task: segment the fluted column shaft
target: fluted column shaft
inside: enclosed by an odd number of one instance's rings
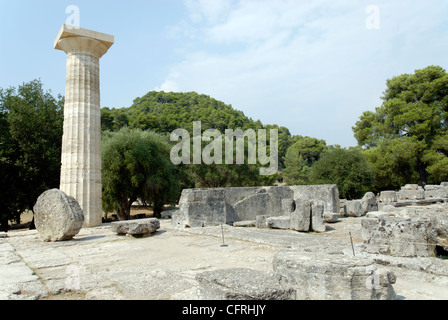
[[[100,106],[100,77],[99,58],[109,50],[102,42],[88,37],[80,36],[72,36],[58,40],[58,48],[67,53],[67,65],[63,136],[61,162],[62,162],[61,173],[60,190],[64,191],[67,195],[72,196],[78,201],[84,213],[84,227],[94,227],[102,224],[102,211],[101,154],[101,129]]]

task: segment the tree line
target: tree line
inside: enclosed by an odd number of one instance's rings
[[[131,204],[137,199],[153,207],[156,215],[160,214],[165,204],[176,204],[183,188],[204,187],[225,187],[271,185],[279,181],[288,184],[337,184],[342,197],[350,199],[359,198],[367,191],[395,190],[405,183],[436,184],[448,180],[448,75],[442,67],[430,66],[412,73],[400,75],[386,81],[386,89],[382,98],[382,104],[373,111],[365,111],[352,129],[359,146],[348,148],[331,145],[317,138],[291,135],[288,128],[276,125],[265,125],[248,117],[231,106],[207,96],[194,93],[176,93],[150,92],[141,98],[137,98],[130,107],[120,109],[103,107],[101,112],[103,172],[103,207],[106,212],[116,212],[122,220],[129,217]],[[1,181],[0,218],[1,228],[5,231],[8,220],[20,221],[20,213],[32,208],[39,195],[47,189],[59,187],[64,97],[54,97],[50,91],[45,92],[41,80],[35,80],[15,88],[0,89],[0,177]],[[221,133],[228,129],[279,130],[279,171],[276,175],[264,177],[258,174],[260,165],[204,165],[174,165],[170,160],[170,149],[174,146],[168,135],[176,129],[184,129],[192,133],[193,121],[201,121],[204,129],[218,129]]]

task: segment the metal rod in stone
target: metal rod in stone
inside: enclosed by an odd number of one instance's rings
[[[355,254],[355,251],[353,241],[351,232],[349,232],[351,243],[352,248],[353,252],[353,256],[357,256]]]
[[[225,245],[224,231],[223,224],[221,224],[222,235],[222,239],[223,243],[222,243],[221,247],[227,247],[226,243]]]

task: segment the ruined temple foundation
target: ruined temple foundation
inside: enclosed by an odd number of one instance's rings
[[[100,106],[100,76],[99,59],[107,52],[114,42],[114,37],[109,35],[71,26],[63,25],[54,43],[54,48],[63,51],[67,54],[67,64],[63,135],[61,160],[62,164],[61,173],[60,189],[77,200],[84,212],[84,227],[94,227],[102,224],[102,203],[101,196],[102,192],[101,173],[101,129]]]

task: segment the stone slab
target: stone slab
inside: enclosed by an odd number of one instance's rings
[[[249,228],[256,227],[256,221],[254,220],[250,220],[252,221],[244,221],[234,222],[233,225],[235,227],[247,227]]]
[[[264,271],[240,268],[228,269],[204,272],[195,276],[198,283],[201,300],[295,300],[296,295],[295,290],[288,286],[283,276],[270,271]]]
[[[325,222],[328,223],[334,223],[339,222],[340,215],[335,213],[332,213],[324,212],[323,217]]]
[[[118,234],[125,235],[125,234],[132,235],[144,235],[151,234],[157,231],[160,227],[160,221],[155,218],[151,218],[147,219],[136,220],[126,221],[120,221],[111,223],[112,231]]]
[[[290,284],[296,291],[298,300],[393,300],[396,296],[393,286],[396,281],[396,276],[391,272],[383,267],[376,265],[373,259],[360,257],[356,258],[346,256],[342,254],[335,254],[331,255],[314,251],[309,253],[301,251],[291,250],[281,251],[275,256],[273,263],[274,271],[284,276]]]
[[[286,216],[283,216],[279,217],[270,217],[266,219],[266,225],[268,228],[277,229],[290,229],[291,225],[291,218]]]

